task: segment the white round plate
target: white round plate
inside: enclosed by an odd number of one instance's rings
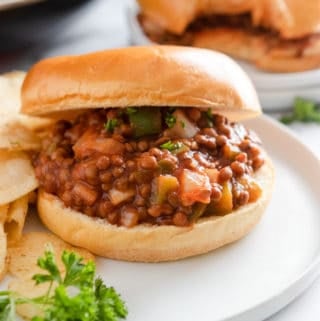
[[[320,69],[318,69],[300,72],[284,73],[269,73],[258,69],[253,65],[247,62],[241,61],[237,61],[249,75],[258,89],[259,90],[278,90],[282,89],[287,90],[304,89],[308,87],[313,87],[317,86],[320,87]]]
[[[312,101],[319,101],[320,97],[320,85],[317,87],[300,88],[289,90],[284,89],[276,90],[258,90],[258,95],[262,105],[263,109],[267,111],[278,111],[286,109],[292,108],[294,100],[294,98],[298,97],[302,97],[308,99]]]
[[[258,119],[247,121],[247,126],[252,128],[260,135],[269,154],[274,162],[276,173],[275,189],[271,203],[258,226],[245,238],[235,243],[208,254],[175,262],[154,264],[120,262],[101,258],[97,259],[98,271],[108,285],[114,286],[122,295],[127,304],[129,311],[128,321],[161,321],[165,320],[180,321],[219,321],[256,321],[265,319],[286,305],[304,291],[315,279],[319,271],[320,218],[319,214],[320,202],[320,161],[283,126],[264,116]],[[38,229],[31,215],[28,219],[28,230]]]
[[[138,23],[137,15],[139,11],[139,9],[138,5],[134,2],[128,5],[127,10],[127,17],[130,33],[130,40],[132,44],[137,45],[146,45],[154,43],[146,36],[141,27],[139,21]]]

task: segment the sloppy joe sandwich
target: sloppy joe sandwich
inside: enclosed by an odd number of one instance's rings
[[[257,135],[236,121],[260,115],[261,111],[255,90],[247,76],[237,64],[225,55],[208,50],[169,46],[149,46],[110,50],[85,55],[51,58],[38,63],[28,73],[22,88],[22,113],[55,118],[56,122],[43,141],[41,151],[33,155],[33,163],[40,186],[38,205],[39,216],[48,228],[67,242],[87,249],[98,255],[122,260],[151,262],[173,260],[207,252],[239,239],[248,233],[258,222],[271,196],[273,173],[271,162],[265,152]]]
[[[217,50],[238,58],[250,61],[265,70],[277,72],[291,72],[318,68],[320,64],[320,0],[261,0],[257,1],[249,0],[197,0],[193,1],[183,0],[172,1],[164,0],[138,0],[141,9],[138,19],[146,35],[154,42],[164,44],[176,44],[207,48]]]

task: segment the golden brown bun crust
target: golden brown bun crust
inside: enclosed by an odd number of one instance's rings
[[[157,226],[138,225],[132,228],[118,227],[110,224],[105,220],[90,217],[65,207],[58,198],[50,194],[40,191],[38,199],[38,210],[41,220],[52,232],[73,245],[85,248],[95,254],[114,259],[131,261],[154,262],[176,260],[208,252],[222,246],[235,241],[243,237],[256,225],[264,211],[270,199],[273,185],[273,167],[269,160],[257,173],[256,177],[263,188],[263,195],[257,202],[249,204],[225,216],[213,217],[200,219],[193,227]]]
[[[197,16],[215,14],[239,14],[245,12],[250,11],[252,6],[252,0],[173,0],[175,1],[169,0],[138,0],[142,12],[156,23],[162,28],[176,34],[182,34],[185,30],[189,23],[193,21]]]
[[[226,54],[255,63],[259,68],[274,72],[294,72],[314,69],[320,67],[320,36],[298,41],[280,41],[271,35],[254,35],[242,30],[238,30],[229,28],[216,28],[209,30],[209,29],[197,32],[194,36],[192,45],[196,47],[205,48],[220,51]]]
[[[30,115],[45,116],[56,114],[63,119],[63,112],[72,111],[77,111],[90,108],[139,106],[176,106],[209,108],[234,120],[253,117],[261,113],[259,102],[255,91],[249,78],[237,64],[225,55],[208,50],[171,46],[148,46],[144,47],[132,47],[105,51],[79,56],[67,56],[48,59],[41,61],[32,68],[27,75],[22,88],[22,112]]]
[[[258,0],[193,0],[138,0],[141,7],[142,12],[157,23],[160,27],[168,31],[178,34],[182,34],[190,23],[198,16],[214,14],[223,14],[234,15],[242,13],[251,13],[254,25],[267,27],[279,32],[282,38],[297,38],[319,32],[320,28],[320,0]]]
[[[0,222],[0,282],[6,274],[8,262],[7,253],[7,238],[2,222]]]

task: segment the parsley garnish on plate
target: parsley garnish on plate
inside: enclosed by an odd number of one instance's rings
[[[295,121],[306,122],[315,122],[320,123],[320,111],[319,106],[317,106],[315,102],[301,98],[296,98],[294,102],[293,111],[291,114],[281,117],[279,120],[285,124],[289,124]]]
[[[113,287],[107,287],[101,279],[95,277],[96,268],[95,263],[91,261],[84,263],[82,258],[77,254],[73,252],[64,251],[61,258],[65,268],[65,273],[61,274],[56,263],[54,255],[51,250],[46,250],[43,257],[39,257],[37,265],[46,272],[42,274],[35,274],[32,279],[38,284],[48,284],[48,289],[46,295],[30,299],[23,297],[16,293],[9,291],[0,291],[0,321],[16,321],[16,305],[26,303],[34,305],[38,307],[42,310],[42,315],[33,317],[31,321],[115,321],[123,319],[127,316],[127,310],[123,301]]]

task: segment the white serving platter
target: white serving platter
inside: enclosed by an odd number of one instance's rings
[[[260,135],[269,154],[274,161],[276,176],[273,198],[259,225],[246,237],[238,242],[205,255],[170,263],[151,264],[122,262],[101,258],[97,259],[98,271],[108,285],[114,286],[122,295],[127,304],[129,311],[128,321],[161,321],[165,320],[176,321],[192,321],[196,320],[207,321],[256,321],[263,320],[279,310],[303,292],[317,277],[320,265],[320,162],[312,153],[283,126],[263,115],[258,119],[247,121],[247,126],[252,128]],[[39,230],[39,224],[32,215],[28,219],[27,230]],[[5,286],[3,282],[1,288]]]

